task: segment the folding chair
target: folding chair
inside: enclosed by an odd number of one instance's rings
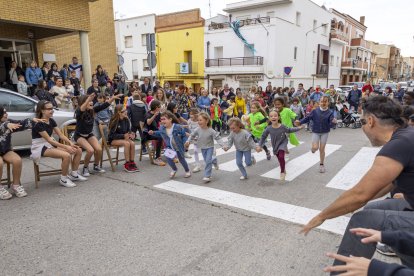
[[[41,171],[39,165],[34,161],[33,160],[35,179],[35,187],[38,188],[39,186],[39,182],[41,177],[45,176],[60,175],[61,175],[62,171],[61,169],[45,170]]]
[[[154,149],[151,149],[152,143],[153,140],[149,140],[144,143],[146,148],[147,149],[151,165],[152,164],[154,164],[155,154],[155,153]],[[141,144],[139,159],[139,161],[142,161],[143,149],[142,145]]]
[[[125,159],[119,159],[119,153],[120,147],[118,146],[114,146],[108,145],[107,141],[107,137],[105,133],[105,129],[109,130],[107,126],[102,124],[99,124],[99,129],[101,137],[101,143],[102,147],[106,152],[108,158],[107,159],[103,159],[103,153],[101,158],[100,165],[102,168],[102,163],[106,161],[109,161],[112,171],[114,172],[116,171],[116,167],[120,161],[125,161]],[[116,154],[115,158],[112,157],[111,154],[110,149],[112,148],[116,149]],[[115,159],[115,166],[114,163],[114,159]]]

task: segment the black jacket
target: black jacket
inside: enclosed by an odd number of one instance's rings
[[[29,119],[21,120],[14,120],[8,119],[4,122],[0,124],[0,156],[2,156],[8,152],[12,150],[11,141],[11,137],[13,132],[14,132],[23,131],[32,127],[33,126],[32,119],[28,118]],[[8,123],[20,124],[22,126],[21,127],[17,129],[12,132],[12,131],[7,128]]]
[[[130,132],[131,131],[129,119],[124,119],[119,121],[117,126],[111,129],[110,130],[108,137],[108,142],[110,143],[114,140],[120,140],[124,139],[124,136],[125,134]]]
[[[139,100],[135,101],[133,101],[133,102],[128,108],[128,116],[131,122],[132,127],[132,131],[135,132],[138,128],[140,124],[140,122],[144,122],[145,120],[145,115],[147,112],[146,108],[145,103]]]
[[[141,85],[140,87],[142,92],[146,94],[148,94],[148,92],[152,90],[152,88],[151,84],[148,84],[148,87],[145,87],[145,84],[141,84]]]
[[[46,91],[42,89],[38,89],[35,93],[35,95],[38,99],[39,101],[42,100],[48,101],[51,102],[54,107],[58,107],[57,103],[55,99],[54,95],[53,95],[47,91]]]

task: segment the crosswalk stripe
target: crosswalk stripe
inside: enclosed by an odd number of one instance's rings
[[[226,154],[226,153],[230,153],[235,151],[235,149],[233,146],[232,148],[227,151],[227,152],[222,149],[224,148],[220,148],[216,149],[216,156],[220,156]],[[187,159],[187,163],[190,164],[194,163],[195,161],[194,153],[191,157],[191,159]],[[199,157],[200,161],[204,159],[203,158],[201,153],[201,149],[199,149]]]
[[[157,188],[205,200],[225,205],[272,217],[299,224],[305,224],[320,212],[320,211],[303,207],[266,199],[253,197],[212,188],[194,185],[172,180],[153,186]],[[340,217],[326,221],[318,228],[342,235],[345,231],[350,218],[347,217]]]
[[[220,163],[220,170],[232,172],[237,171],[238,169],[235,159],[235,158],[232,160],[224,163]],[[266,155],[264,151],[263,151],[259,153],[255,152],[251,154],[256,158],[256,162],[260,162],[261,161],[266,160]],[[290,144],[288,144],[288,149],[291,149],[297,147]],[[272,151],[272,148],[269,147],[269,150]],[[300,144],[303,144],[303,142],[300,142]]]
[[[286,180],[291,181],[303,173],[316,164],[320,161],[319,157],[319,153],[317,152],[313,154],[310,151],[300,156],[289,161],[286,165]],[[278,167],[260,176],[273,179],[280,179],[280,167]],[[326,156],[328,156],[332,153],[339,149],[342,145],[327,144],[325,150]]]
[[[344,190],[347,190],[355,186],[371,167],[378,152],[379,152],[380,148],[362,147],[358,152],[331,180],[326,186],[326,187]]]

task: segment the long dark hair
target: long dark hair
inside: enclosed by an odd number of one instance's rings
[[[36,118],[41,119],[42,117],[42,110],[44,110],[45,106],[48,104],[52,104],[53,107],[53,105],[50,101],[42,100],[40,101],[39,101],[36,107]]]
[[[176,124],[180,124],[180,123],[175,115],[171,112],[167,110],[168,111],[163,111],[165,112],[161,113],[160,117],[165,117],[173,120],[171,121]]]
[[[114,113],[111,118],[111,119],[109,123],[109,129],[111,130],[117,127],[118,124],[120,120],[120,115],[123,109],[124,108],[122,104],[119,104],[115,106]]]
[[[81,95],[80,97],[79,95],[78,102],[78,108],[80,109],[81,106],[85,103],[89,96],[90,95]],[[92,116],[93,116],[94,112],[94,110],[92,109],[87,109],[82,113],[81,118],[82,120],[86,114],[88,114]]]

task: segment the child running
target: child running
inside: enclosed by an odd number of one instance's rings
[[[255,158],[251,154],[251,149],[256,149],[257,153],[261,151],[260,147],[256,145],[251,134],[245,130],[243,125],[240,119],[236,117],[237,118],[231,118],[228,122],[229,127],[231,132],[228,138],[228,144],[223,149],[226,151],[231,148],[234,143],[236,150],[236,163],[238,167],[242,174],[239,180],[245,180],[248,178],[246,170],[243,164],[243,155],[247,167],[255,164],[256,162]]]
[[[135,133],[131,132],[130,122],[127,115],[127,111],[122,104],[118,104],[115,108],[115,111],[109,123],[109,128],[108,143],[112,146],[124,147],[124,153],[125,159],[124,170],[130,173],[139,171],[138,167],[134,161],[135,153],[135,142],[134,144]]]
[[[217,158],[213,156],[214,152],[214,140],[217,140],[220,145],[223,146],[219,133],[211,128],[211,122],[209,114],[202,112],[198,116],[198,121],[199,127],[190,135],[190,139],[185,143],[185,146],[188,147],[190,143],[197,139],[197,145],[201,150],[205,163],[205,167],[204,176],[202,180],[206,182],[211,182],[212,166],[217,170],[219,169]]]
[[[199,113],[198,109],[194,108],[190,110],[190,118],[188,121],[188,127],[191,135],[198,127],[198,117]],[[196,173],[200,171],[201,169],[199,157],[199,149],[197,145],[197,143],[195,140],[194,146],[194,150],[195,166],[192,171],[194,173]]]
[[[265,112],[262,108],[259,102],[255,101],[252,101],[250,109],[251,109],[251,113],[249,115],[249,120],[248,125],[250,129],[253,136],[253,138],[256,143],[261,139],[263,132],[267,125],[266,123],[267,121],[267,117]],[[267,145],[263,145],[263,148],[266,153],[267,160],[271,160],[271,156],[270,152],[266,146]]]
[[[331,125],[336,123],[336,119],[334,118],[334,114],[329,108],[329,96],[322,96],[319,108],[314,109],[307,117],[299,121],[295,121],[295,125],[298,126],[305,124],[311,121],[313,122],[312,127],[312,148],[311,150],[314,154],[319,148],[320,156],[320,167],[319,172],[324,174],[325,170],[324,162],[325,156],[325,149],[329,134]]]
[[[270,136],[274,155],[276,156],[279,162],[280,168],[281,169],[280,178],[283,181],[285,181],[286,174],[285,165],[285,154],[287,150],[288,139],[287,138],[287,134],[299,131],[303,127],[297,127],[289,128],[281,124],[281,119],[278,112],[274,109],[269,112],[269,117],[271,125],[268,126],[263,133],[259,145],[261,148],[265,143],[269,134]]]
[[[185,171],[185,178],[192,176],[184,156],[185,149],[184,143],[187,139],[186,131],[180,124],[178,120],[172,112],[166,111],[161,114],[161,126],[158,131],[154,131],[150,130],[149,134],[157,137],[161,137],[166,145],[167,148],[164,153],[168,164],[172,170],[170,174],[170,178],[174,178],[178,170],[174,160],[176,157],[182,165]]]

